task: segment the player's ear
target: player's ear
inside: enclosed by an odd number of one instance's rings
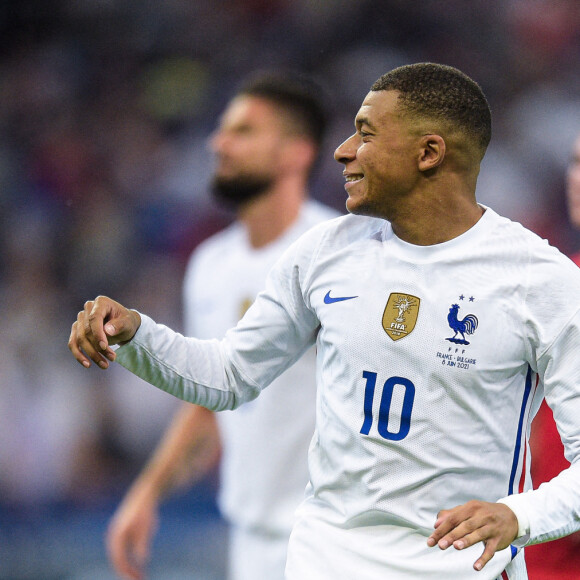
[[[420,153],[418,163],[418,167],[420,171],[428,171],[440,166],[444,159],[446,151],[446,145],[444,140],[440,135],[432,134],[422,136],[420,143]]]

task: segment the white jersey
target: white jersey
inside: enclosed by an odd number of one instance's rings
[[[273,389],[235,413],[221,413],[217,415],[223,450],[220,468],[219,506],[225,517],[236,526],[266,534],[280,534],[288,537],[294,521],[296,508],[302,500],[308,479],[307,450],[314,431],[316,386],[315,381],[315,354],[312,348],[295,365],[276,380]],[[296,221],[284,234],[264,247],[256,249],[250,245],[246,228],[239,221],[200,244],[192,255],[186,273],[184,287],[185,325],[186,335],[202,338],[222,338],[228,330],[236,324],[263,288],[269,270],[288,247],[310,228],[324,220],[336,217],[336,212],[314,201],[309,201],[304,204]],[[274,437],[269,435],[274,431],[278,434]]]
[[[309,452],[310,486],[290,542],[287,578],[294,580],[367,579],[424,580],[526,578],[523,552],[514,547],[498,552],[480,573],[471,568],[483,549],[480,544],[461,551],[426,547],[438,511],[475,499],[494,501],[507,496],[515,512],[528,518],[531,542],[543,541],[580,529],[580,364],[580,269],[533,233],[487,209],[476,225],[454,240],[432,246],[415,246],[398,239],[384,220],[348,215],[315,227],[289,249],[271,272],[265,290],[241,322],[221,343],[189,340],[145,318],[133,341],[119,350],[118,360],[127,368],[174,395],[218,409],[233,408],[253,398],[315,341],[318,350],[316,431]],[[528,438],[531,420],[544,393],[556,419],[572,467],[538,490],[530,491]]]

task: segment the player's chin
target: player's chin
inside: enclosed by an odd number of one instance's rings
[[[364,205],[365,207],[364,199],[362,196],[350,193],[346,201],[346,208],[348,212],[357,215],[364,215]]]
[[[346,208],[349,213],[356,215],[371,217],[377,217],[377,212],[373,208],[372,204],[367,203],[364,197],[358,196],[349,195],[346,202]]]

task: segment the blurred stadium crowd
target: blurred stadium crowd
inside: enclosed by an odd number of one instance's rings
[[[226,101],[242,77],[258,68],[295,68],[314,74],[331,95],[332,129],[312,186],[312,196],[342,211],[345,198],[341,170],[331,156],[334,148],[351,133],[354,115],[373,80],[394,66],[416,61],[435,61],[457,66],[481,83],[494,113],[494,135],[479,181],[479,200],[535,230],[567,253],[580,248],[580,237],[568,225],[563,191],[565,170],[573,140],[580,131],[580,5],[577,0],[444,0],[417,3],[400,0],[135,0],[1,0],[0,5],[0,549],[0,578],[81,578],[105,578],[104,572],[86,572],[88,559],[99,560],[106,571],[101,539],[108,514],[158,439],[177,402],[121,371],[83,370],[70,357],[66,344],[71,324],[85,299],[107,293],[177,328],[181,327],[181,277],[187,256],[198,242],[230,221],[230,215],[216,207],[206,191],[213,164],[205,143]],[[212,480],[201,491],[202,500],[180,504],[179,515],[195,508],[212,520]],[[91,534],[98,547],[84,545],[73,559],[63,546]],[[39,565],[30,554],[42,552],[42,540],[51,542]]]

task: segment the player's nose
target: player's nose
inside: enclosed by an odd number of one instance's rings
[[[338,146],[334,153],[334,159],[340,163],[345,164],[350,161],[356,157],[358,135],[355,133],[345,140],[342,144]]]

